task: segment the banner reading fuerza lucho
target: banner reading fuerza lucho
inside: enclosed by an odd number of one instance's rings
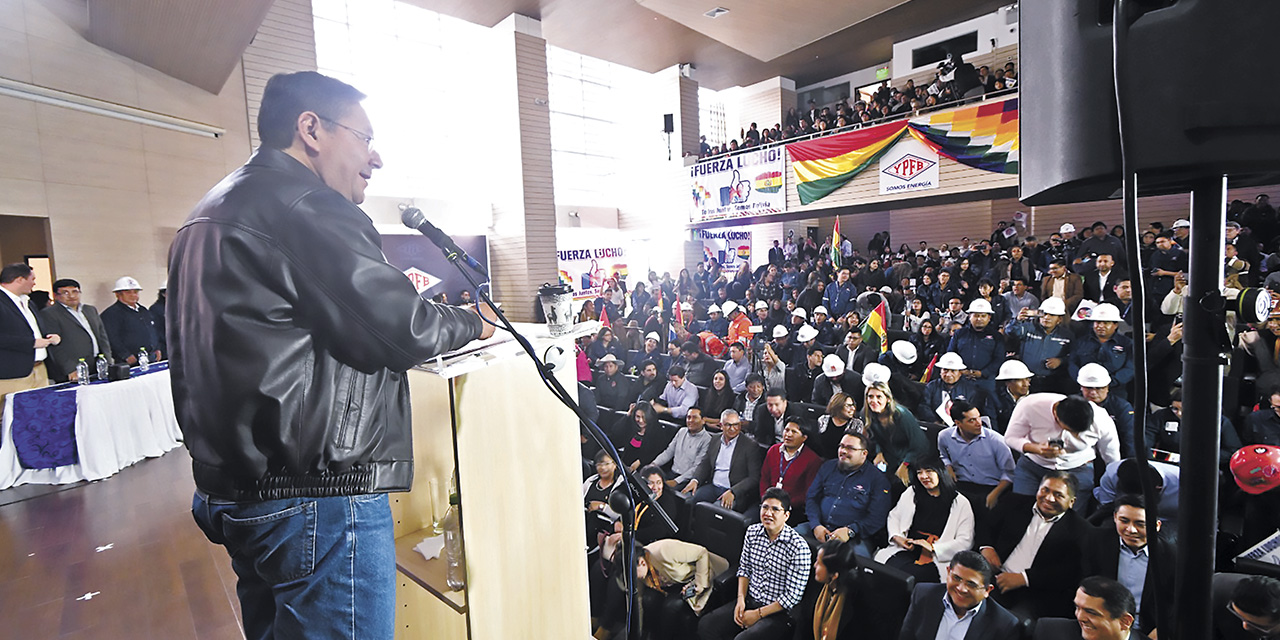
[[[703,161],[690,167],[691,191],[691,221],[696,222],[785,212],[786,195],[783,189],[783,178],[785,166],[783,146],[776,147]]]

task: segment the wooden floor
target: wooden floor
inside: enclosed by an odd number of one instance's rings
[[[190,509],[193,486],[189,455],[181,447],[160,458],[145,460],[106,480],[70,487],[20,487],[0,492],[0,637],[19,639],[121,639],[125,638],[218,640],[243,638],[235,595],[235,578],[225,551],[207,541],[192,520]]]

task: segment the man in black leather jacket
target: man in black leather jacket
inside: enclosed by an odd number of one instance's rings
[[[168,328],[175,409],[192,459],[196,490],[192,514],[210,540],[226,547],[237,575],[246,637],[392,637],[394,620],[394,544],[387,492],[408,490],[413,470],[407,368],[494,331],[473,311],[424,302],[407,278],[384,260],[377,231],[359,207],[368,180],[382,162],[372,145],[372,127],[360,102],[365,96],[345,83],[311,72],[274,76],[266,86],[257,122],[262,148],[206,195],[177,234],[170,251]]]

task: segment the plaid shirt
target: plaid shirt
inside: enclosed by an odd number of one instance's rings
[[[770,540],[762,524],[756,523],[747,528],[737,577],[748,577],[748,594],[758,602],[768,604],[776,601],[788,611],[801,601],[808,579],[811,562],[810,548],[804,539],[790,527],[785,525],[776,540]]]

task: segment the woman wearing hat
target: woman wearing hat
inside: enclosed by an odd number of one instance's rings
[[[612,354],[620,363],[625,357],[625,352],[621,342],[617,340],[612,329],[608,327],[602,327],[598,332],[595,339],[587,349],[587,355],[590,365],[595,368],[600,358],[607,354]]]

